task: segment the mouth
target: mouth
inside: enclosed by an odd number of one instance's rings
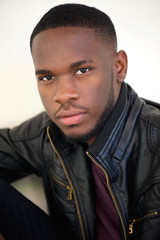
[[[64,126],[68,126],[80,124],[83,119],[85,115],[84,111],[83,113],[79,112],[81,113],[67,113],[59,115],[58,118],[60,121]]]

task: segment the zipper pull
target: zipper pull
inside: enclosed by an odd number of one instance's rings
[[[129,233],[130,235],[133,234],[133,225],[134,221],[132,220],[130,220],[129,223]]]
[[[67,186],[68,193],[67,198],[67,200],[72,200],[72,192],[73,192],[71,187],[69,186]]]

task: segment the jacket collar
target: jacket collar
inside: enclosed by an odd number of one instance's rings
[[[123,83],[121,89],[120,95],[118,100],[114,108],[111,113],[100,132],[99,136],[97,138],[94,142],[88,149],[87,151],[95,158],[101,153],[102,155],[106,148],[108,148],[108,151],[111,146],[111,136],[113,137],[116,133],[116,131],[118,135],[118,129],[121,131],[122,128],[129,111],[129,102],[131,89],[127,84]],[[109,142],[109,138],[110,140],[110,145]]]

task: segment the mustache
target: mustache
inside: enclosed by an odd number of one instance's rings
[[[64,103],[66,104],[61,104],[61,105],[54,114],[54,117],[56,117],[59,112],[63,110],[66,111],[70,110],[71,109],[81,110],[85,112],[88,112],[89,109],[88,108],[75,103]]]

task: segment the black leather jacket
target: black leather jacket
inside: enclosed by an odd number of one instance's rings
[[[43,179],[50,212],[57,230],[60,239],[92,240],[96,239],[95,227],[96,223],[96,216],[94,202],[94,183],[90,168],[91,161],[93,161],[105,172],[107,184],[117,210],[119,216],[121,229],[121,239],[148,240],[160,240],[160,105],[140,99],[132,89],[124,82],[119,99],[115,107],[96,140],[89,148],[81,144],[67,144],[62,135],[58,129],[49,119],[45,112],[13,129],[4,129],[0,130],[0,177],[10,182],[34,172]]]

